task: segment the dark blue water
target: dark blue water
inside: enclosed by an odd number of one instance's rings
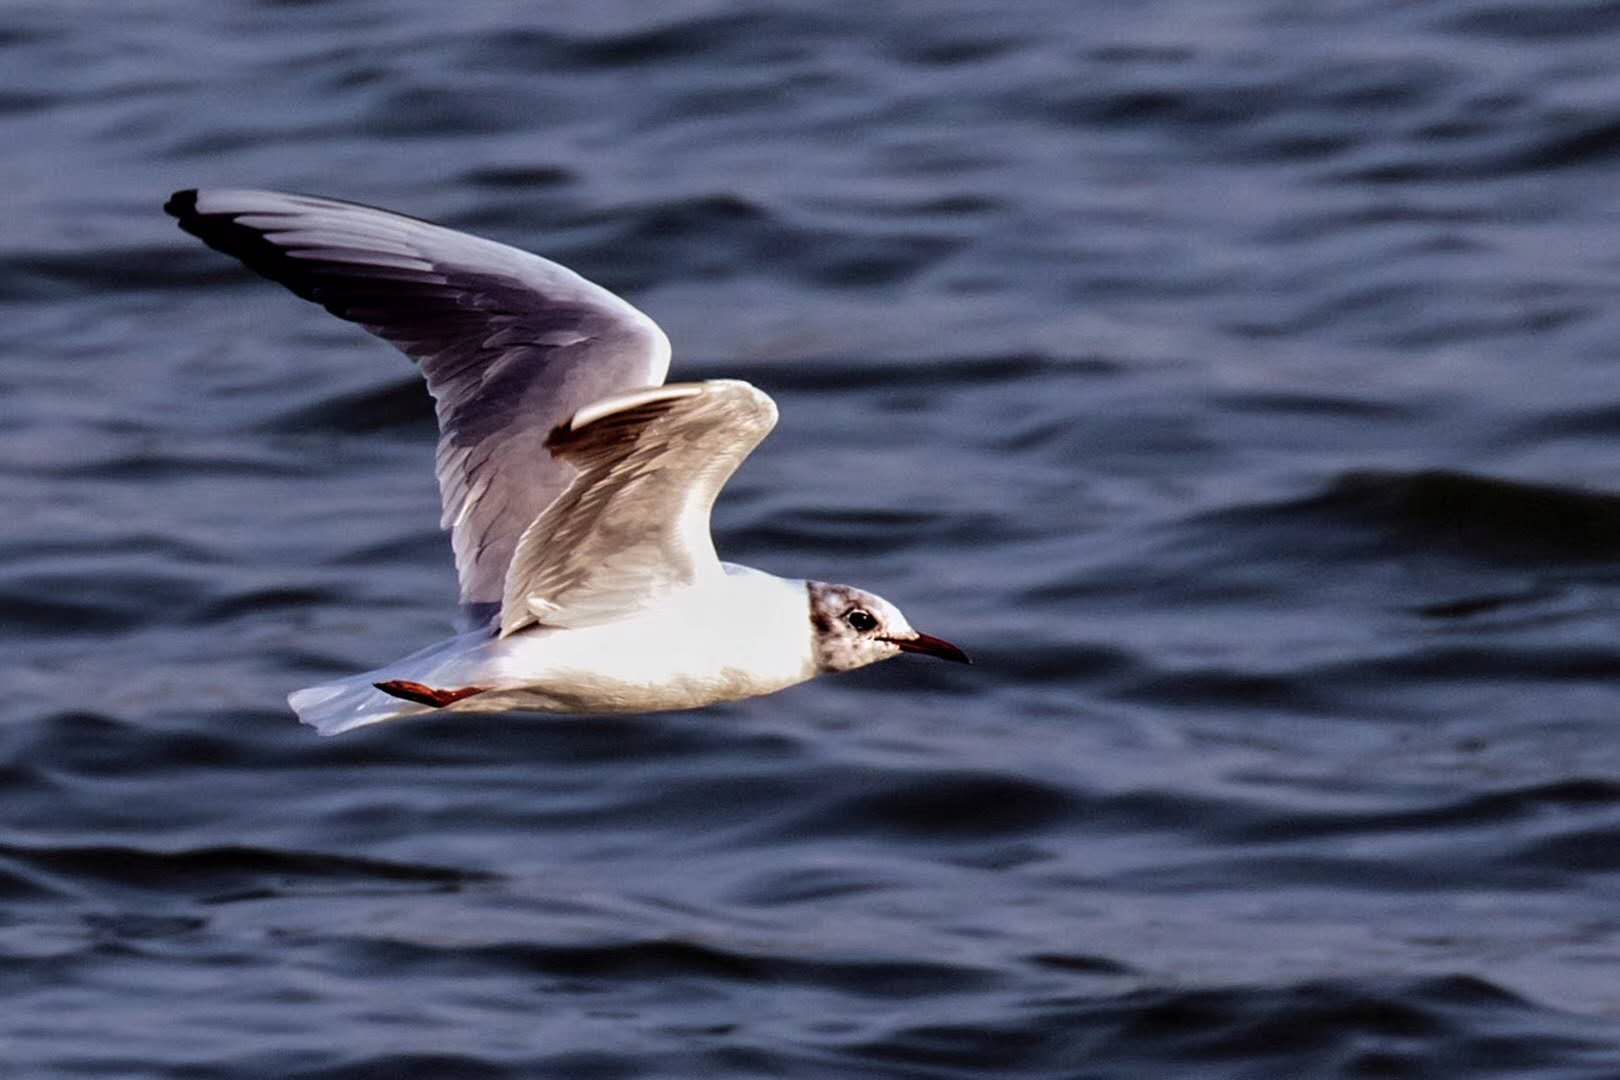
[[[155,1],[8,5],[0,25],[0,635],[0,1072],[21,1077],[350,1078],[433,1077],[1620,1077],[1620,10],[1615,2],[1436,0],[469,5]],[[723,555],[784,574],[853,581],[898,600],[918,624],[971,650],[976,668],[904,661],[733,707],[625,720],[435,719],[322,740],[290,720],[287,690],[387,661],[446,633],[456,590],[432,479],[432,411],[404,358],[181,235],[158,209],[171,189],[222,184],[289,187],[394,207],[543,252],[632,297],[676,342],[675,377],[745,376],[779,400],[783,420],[717,509]]]

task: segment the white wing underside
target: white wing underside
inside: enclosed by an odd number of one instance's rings
[[[582,627],[622,618],[722,572],[710,535],[710,510],[723,485],[776,423],[777,409],[769,397],[744,381],[713,380],[643,389],[590,404],[552,431],[545,444],[551,453],[578,471],[571,483],[522,534],[507,572],[501,615],[503,637],[538,622],[552,627]]]

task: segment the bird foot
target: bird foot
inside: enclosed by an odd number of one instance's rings
[[[406,680],[391,680],[372,684],[375,688],[394,697],[436,708],[442,708],[456,702],[483,692],[489,688],[474,686],[448,690],[433,688],[420,683]]]

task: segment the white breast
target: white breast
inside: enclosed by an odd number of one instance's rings
[[[436,678],[460,685],[488,685],[494,689],[452,706],[463,712],[518,708],[570,713],[617,713],[683,709],[770,693],[815,675],[808,596],[805,584],[728,564],[725,575],[678,594],[665,603],[618,622],[574,629],[533,628],[507,638],[489,641]]]

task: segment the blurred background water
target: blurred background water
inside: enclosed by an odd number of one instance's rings
[[[0,1006],[0,1063],[15,1077],[1620,1077],[1620,356],[1620,4],[1595,0],[1217,0],[487,4],[24,0],[0,19],[0,506]],[[306,190],[397,208],[550,255],[629,297],[668,329],[678,378],[741,375],[778,398],[783,421],[717,508],[722,554],[772,571],[866,584],[976,655],[976,668],[902,662],[732,707],[638,719],[438,719],[319,740],[282,707],[289,689],[385,661],[445,633],[455,587],[432,481],[432,411],[404,358],[181,235],[158,209],[173,188],[226,184]]]

